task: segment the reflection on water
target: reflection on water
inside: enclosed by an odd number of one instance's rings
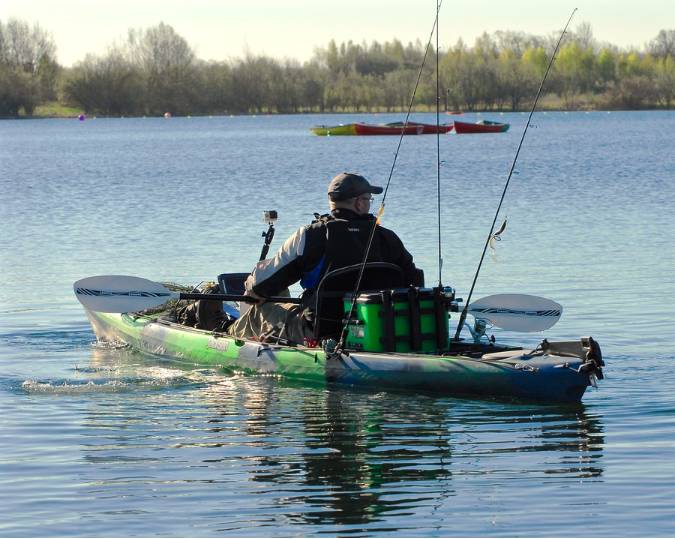
[[[98,464],[91,471],[89,495],[121,500],[131,495],[137,509],[156,510],[146,499],[147,493],[170,500],[189,484],[192,495],[202,500],[210,489],[218,489],[217,501],[209,507],[195,505],[193,513],[208,512],[210,520],[199,525],[237,533],[262,524],[273,510],[278,534],[294,525],[339,527],[353,532],[408,529],[406,517],[417,516],[414,528],[418,532],[434,520],[439,527],[450,526],[456,498],[466,495],[466,489],[500,489],[509,481],[539,483],[551,477],[552,493],[586,481],[602,481],[603,428],[601,418],[587,412],[583,405],[555,407],[513,402],[480,401],[353,391],[340,388],[308,388],[271,377],[225,376],[204,370],[202,382],[182,391],[139,393],[132,404],[93,402],[85,420],[90,437],[83,450],[88,462]],[[169,481],[166,476],[167,469],[176,471]]]

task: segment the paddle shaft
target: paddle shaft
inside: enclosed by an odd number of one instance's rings
[[[196,300],[219,301],[242,301],[246,302],[257,303],[256,299],[250,296],[230,294],[215,294],[193,293],[178,293],[178,299],[185,300]],[[301,302],[300,298],[277,296],[273,296],[268,298],[265,298],[267,302],[280,303],[287,303],[300,304]]]

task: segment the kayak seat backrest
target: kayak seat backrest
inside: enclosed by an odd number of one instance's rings
[[[344,325],[342,320],[345,316],[344,296],[354,292],[359,275],[363,265],[357,264],[332,271],[326,274],[319,284],[316,290],[317,300],[316,315],[314,321],[314,329],[316,338],[339,337]],[[394,264],[382,262],[366,263],[359,286],[358,292],[375,291],[400,288],[404,287],[404,276],[400,267]]]
[[[224,273],[217,276],[220,292],[227,295],[228,294],[243,295],[245,290],[244,284],[246,280],[250,275],[250,273]]]

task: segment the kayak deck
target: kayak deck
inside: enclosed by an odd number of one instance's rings
[[[585,358],[575,350],[580,346],[577,342],[564,343],[570,348],[551,346],[549,350],[524,351],[518,348],[466,342],[451,343],[450,349],[435,353],[366,352],[348,349],[334,356],[320,348],[268,344],[252,340],[240,340],[228,335],[183,326],[172,321],[136,313],[126,314],[101,313],[85,310],[98,340],[121,342],[143,352],[201,366],[221,367],[235,372],[283,376],[306,381],[386,389],[432,392],[444,394],[523,398],[567,402],[579,402],[587,387],[602,377],[600,351],[590,354]]]

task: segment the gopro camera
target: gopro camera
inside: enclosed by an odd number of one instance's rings
[[[264,211],[263,214],[263,220],[265,223],[270,225],[274,223],[278,220],[278,216],[277,211],[273,210],[269,211]]]

